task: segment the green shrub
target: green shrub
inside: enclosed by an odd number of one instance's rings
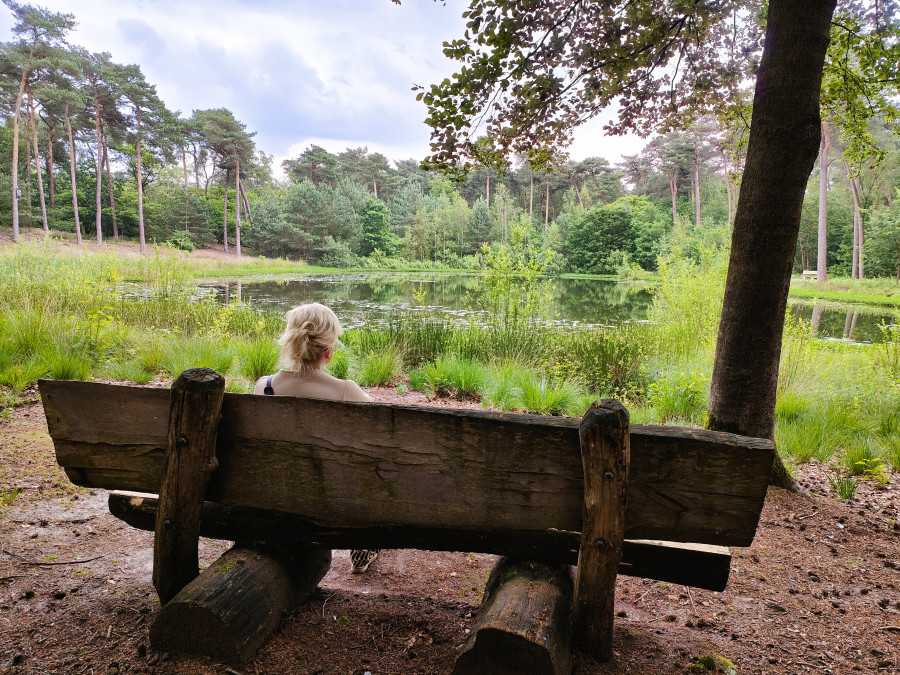
[[[172,234],[166,242],[167,245],[175,249],[184,251],[191,252],[195,249],[195,245],[189,233],[179,230]]]
[[[427,375],[423,369],[414,369],[408,373],[409,384],[410,388],[417,391],[424,391],[427,387]]]
[[[664,423],[674,420],[680,420],[694,424],[700,424],[705,416],[707,405],[706,392],[709,381],[702,371],[692,371],[688,373],[682,372],[673,379],[662,380],[652,383],[648,389],[648,401],[656,412],[657,419]]]
[[[568,375],[584,381],[592,392],[603,393],[641,392],[645,384],[641,370],[649,349],[650,333],[645,325],[628,325],[617,328],[583,329],[564,334],[557,343],[557,359],[567,359],[571,365],[571,371]]]

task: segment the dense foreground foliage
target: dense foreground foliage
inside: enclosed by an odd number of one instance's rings
[[[399,392],[415,388],[431,395],[470,398],[496,409],[579,416],[597,397],[615,396],[627,402],[633,422],[702,425],[705,419],[713,346],[720,308],[725,261],[723,252],[704,252],[699,263],[687,258],[664,260],[649,321],[610,328],[567,328],[548,324],[527,313],[489,317],[487,323],[458,327],[434,317],[398,314],[382,324],[349,330],[329,368],[336,376],[353,378],[363,386],[396,386]],[[248,392],[257,378],[278,368],[279,352],[276,340],[284,324],[281,314],[263,313],[239,301],[225,303],[198,292],[192,279],[198,272],[196,263],[166,250],[150,258],[126,258],[107,253],[76,255],[55,250],[51,244],[28,244],[0,253],[0,406],[7,408],[20,400],[20,393],[38,378],[103,379],[141,383],[170,379],[188,367],[210,367],[226,375],[228,391]],[[816,340],[807,324],[790,320],[786,323],[777,406],[776,442],[788,466],[813,460],[832,463],[836,490],[849,495],[861,475],[888,481],[891,469],[900,470],[900,328],[884,325],[884,341],[874,346]],[[235,274],[277,269],[269,260],[234,265]]]

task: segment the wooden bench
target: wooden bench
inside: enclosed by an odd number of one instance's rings
[[[818,276],[817,270],[803,270],[801,275],[803,279],[807,279],[816,280]]]
[[[185,371],[170,389],[40,380],[40,390],[58,461],[75,485],[146,494],[110,494],[110,511],[135,527],[156,531],[153,579],[164,605],[151,630],[151,645],[158,649],[204,653],[228,661],[248,658],[329,569],[331,548],[408,548],[505,554],[490,579],[470,637],[458,659],[454,673],[499,672],[499,664],[532,673],[569,673],[572,641],[601,660],[610,658],[616,573],[717,590],[725,588],[730,568],[730,547],[751,544],[764,501],[774,450],[772,442],[696,429],[629,424],[627,411],[615,400],[593,405],[583,419],[224,393],[224,380],[210,370]],[[197,535],[265,545],[238,544],[198,577]],[[569,566],[578,564],[574,583]]]

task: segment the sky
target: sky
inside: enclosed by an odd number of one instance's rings
[[[36,0],[32,3],[55,11],[72,13],[79,24],[68,40],[93,52],[109,52],[115,63],[138,63],[167,106],[188,118],[193,110],[226,107],[255,134],[257,148],[275,157],[275,167],[315,143],[335,154],[349,147],[367,146],[370,152],[380,152],[392,160],[425,158],[431,129],[424,124],[426,105],[415,100],[412,84],[431,85],[454,72],[454,64],[442,54],[442,41],[463,37],[466,0],[403,0],[401,7],[388,0],[103,0]],[[601,132],[602,117],[577,129],[569,155],[576,160],[596,155],[617,163],[623,154],[638,153],[644,142],[635,137],[607,137]],[[0,40],[11,40],[12,14],[0,5]]]

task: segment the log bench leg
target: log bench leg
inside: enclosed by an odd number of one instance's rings
[[[330,568],[332,551],[295,545],[236,545],[200,574],[163,607],[150,630],[150,643],[154,650],[210,657],[221,661],[235,663],[246,660],[262,645],[281,623],[314,589]]]
[[[521,675],[569,675],[572,667],[572,632],[570,614],[573,585],[571,570],[568,566],[526,562],[502,557],[493,570],[485,587],[483,603],[469,637],[463,647],[454,667],[453,675]]]

